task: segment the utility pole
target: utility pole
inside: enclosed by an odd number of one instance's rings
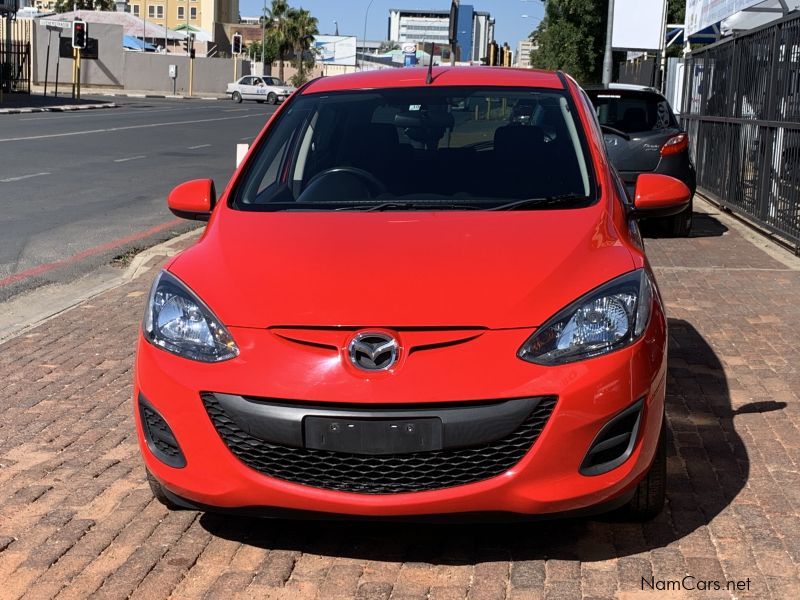
[[[614,15],[614,0],[609,0],[608,7],[608,19],[605,44],[605,51],[603,65],[603,70],[602,83],[606,86],[611,83],[613,69],[612,54],[613,21]]]
[[[364,29],[362,41],[363,43],[362,50],[361,69],[363,72],[364,62],[364,56],[366,52],[366,44],[367,26],[368,16],[369,10],[374,0],[370,0],[368,4],[365,12],[364,25]]]

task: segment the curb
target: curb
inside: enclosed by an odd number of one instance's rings
[[[101,95],[109,97],[149,98],[182,100],[208,100],[212,101],[221,100],[224,98],[211,97],[162,94],[142,94],[130,93],[132,94],[112,93],[105,92],[97,95]]]
[[[30,113],[53,112],[64,112],[82,110],[104,109],[117,107],[116,103],[110,102],[112,103],[105,103],[86,105],[65,105],[45,107],[31,107],[4,109],[0,109],[0,114],[15,114]]]
[[[122,286],[138,278],[159,264],[151,259],[158,258],[164,259],[173,256],[180,251],[174,245],[202,234],[204,227],[184,233],[144,250],[135,256],[131,262],[122,273],[109,278],[107,275],[89,276],[71,283],[57,286],[58,300],[54,302],[52,298],[54,291],[52,286],[44,286],[0,304],[11,315],[15,309],[24,314],[21,320],[6,326],[0,318],[0,344],[7,342],[77,306],[107,292]],[[41,310],[30,309],[37,304],[37,298],[46,308]],[[42,303],[44,297],[47,301]]]
[[[709,209],[713,209],[715,217],[730,229],[734,229],[749,242],[789,269],[795,271],[800,271],[800,257],[793,254],[791,250],[777,240],[771,233],[760,228],[756,225],[726,209],[700,192],[696,192],[695,199],[699,199],[706,204]]]

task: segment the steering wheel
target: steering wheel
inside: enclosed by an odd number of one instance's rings
[[[387,192],[386,186],[370,172],[359,168],[347,166],[337,166],[322,171],[316,174],[308,183],[305,187],[306,190],[310,189],[317,182],[324,177],[333,174],[345,173],[353,175],[361,179],[369,185],[372,195],[376,196]]]

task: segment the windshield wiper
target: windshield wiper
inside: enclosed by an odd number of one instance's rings
[[[565,194],[563,195],[520,200],[485,209],[491,211],[503,211],[535,208],[545,206],[564,204],[572,204],[588,200],[587,196],[575,194]]]
[[[476,210],[480,207],[466,204],[432,203],[404,202],[399,202],[392,201],[376,204],[367,204],[342,207],[335,209],[337,211],[361,211],[365,212],[397,210]]]
[[[628,141],[632,140],[631,139],[630,135],[620,130],[610,126],[606,125],[600,125],[602,131],[622,138]]]

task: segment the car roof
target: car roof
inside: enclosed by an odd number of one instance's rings
[[[437,87],[452,86],[478,86],[523,87],[555,89],[565,89],[557,73],[549,71],[482,66],[452,67],[433,67],[431,86]],[[412,68],[395,68],[324,77],[313,80],[302,93],[314,93],[338,91],[415,87],[425,86],[428,67],[414,67]]]
[[[591,85],[583,87],[587,91],[623,91],[646,92],[661,95],[660,91],[653,87],[630,84],[618,83],[611,83],[607,85]]]

